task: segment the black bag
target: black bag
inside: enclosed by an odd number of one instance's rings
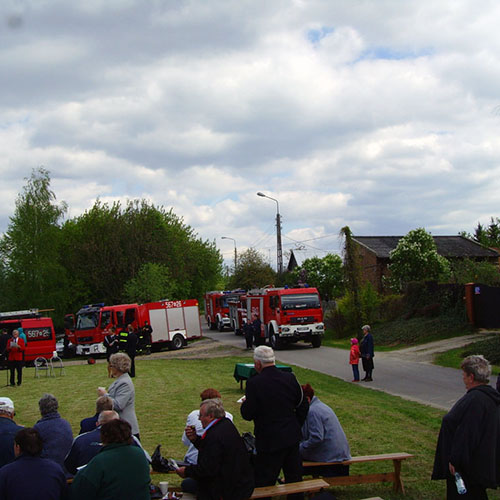
[[[253,467],[255,463],[255,458],[257,454],[255,442],[255,436],[250,432],[246,432],[241,435],[241,436],[247,451],[249,458],[250,463]]]
[[[175,469],[169,465],[168,460],[162,457],[160,449],[162,445],[157,445],[151,458],[151,466],[155,472],[163,473],[167,473]]]

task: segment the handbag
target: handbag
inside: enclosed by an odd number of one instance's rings
[[[160,447],[161,449],[161,445],[157,445],[151,457],[151,463],[152,469],[156,472],[163,473],[167,473],[175,469],[168,463],[168,460],[162,457]]]

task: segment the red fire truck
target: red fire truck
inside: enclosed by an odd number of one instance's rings
[[[144,327],[146,320],[152,328],[151,345],[154,350],[165,346],[173,350],[178,349],[187,344],[187,340],[202,336],[198,305],[198,301],[194,299],[188,300],[168,301],[166,300],[143,304],[127,304],[111,306],[106,306],[102,303],[83,306],[75,315],[71,314],[65,316],[65,329],[68,340],[76,346],[76,355],[87,355],[102,354],[106,352],[103,341],[108,329],[114,326],[118,333],[131,324],[136,331]],[[139,348],[143,347],[140,336]]]
[[[229,319],[233,330],[235,335],[243,335],[243,326],[247,319],[247,297],[245,293],[240,295],[235,295],[229,298],[227,301],[229,308]]]
[[[290,343],[302,340],[311,343],[313,347],[320,347],[324,333],[323,315],[319,293],[316,288],[284,288],[267,288],[249,291],[246,295],[247,304],[247,315],[250,319],[252,313],[256,313],[261,320],[261,336],[269,341],[270,346],[278,350]]]
[[[229,315],[229,308],[228,301],[243,294],[244,290],[236,290],[232,291],[211,291],[206,293],[204,297],[205,313],[205,317],[208,325],[211,330],[217,329],[222,332],[225,327],[231,328],[232,327]]]
[[[56,341],[53,323],[51,318],[42,316],[38,309],[25,310],[0,313],[0,329],[6,329],[10,335],[13,330],[22,328],[26,336],[27,340],[25,352],[25,361],[32,361],[39,357],[43,357],[47,359],[51,359],[56,351]]]

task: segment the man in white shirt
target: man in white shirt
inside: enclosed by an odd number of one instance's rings
[[[182,441],[185,446],[188,446],[188,450],[184,458],[184,462],[191,465],[197,464],[198,454],[198,450],[188,438],[185,432],[183,432]],[[198,409],[190,413],[187,418],[185,427],[194,427],[197,435],[202,436],[204,429],[199,417],[200,410]],[[216,390],[212,388],[207,388],[200,395],[202,401],[209,399],[221,399],[221,394]],[[227,418],[233,421],[233,415],[226,411],[225,413]]]

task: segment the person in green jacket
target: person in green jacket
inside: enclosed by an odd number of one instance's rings
[[[76,475],[71,487],[71,500],[86,500],[90,499],[101,500],[150,500],[149,486],[150,482],[149,465],[141,448],[131,445],[132,441],[131,428],[127,422],[117,419],[102,425],[101,430],[101,439],[103,446],[100,452],[82,469]]]

